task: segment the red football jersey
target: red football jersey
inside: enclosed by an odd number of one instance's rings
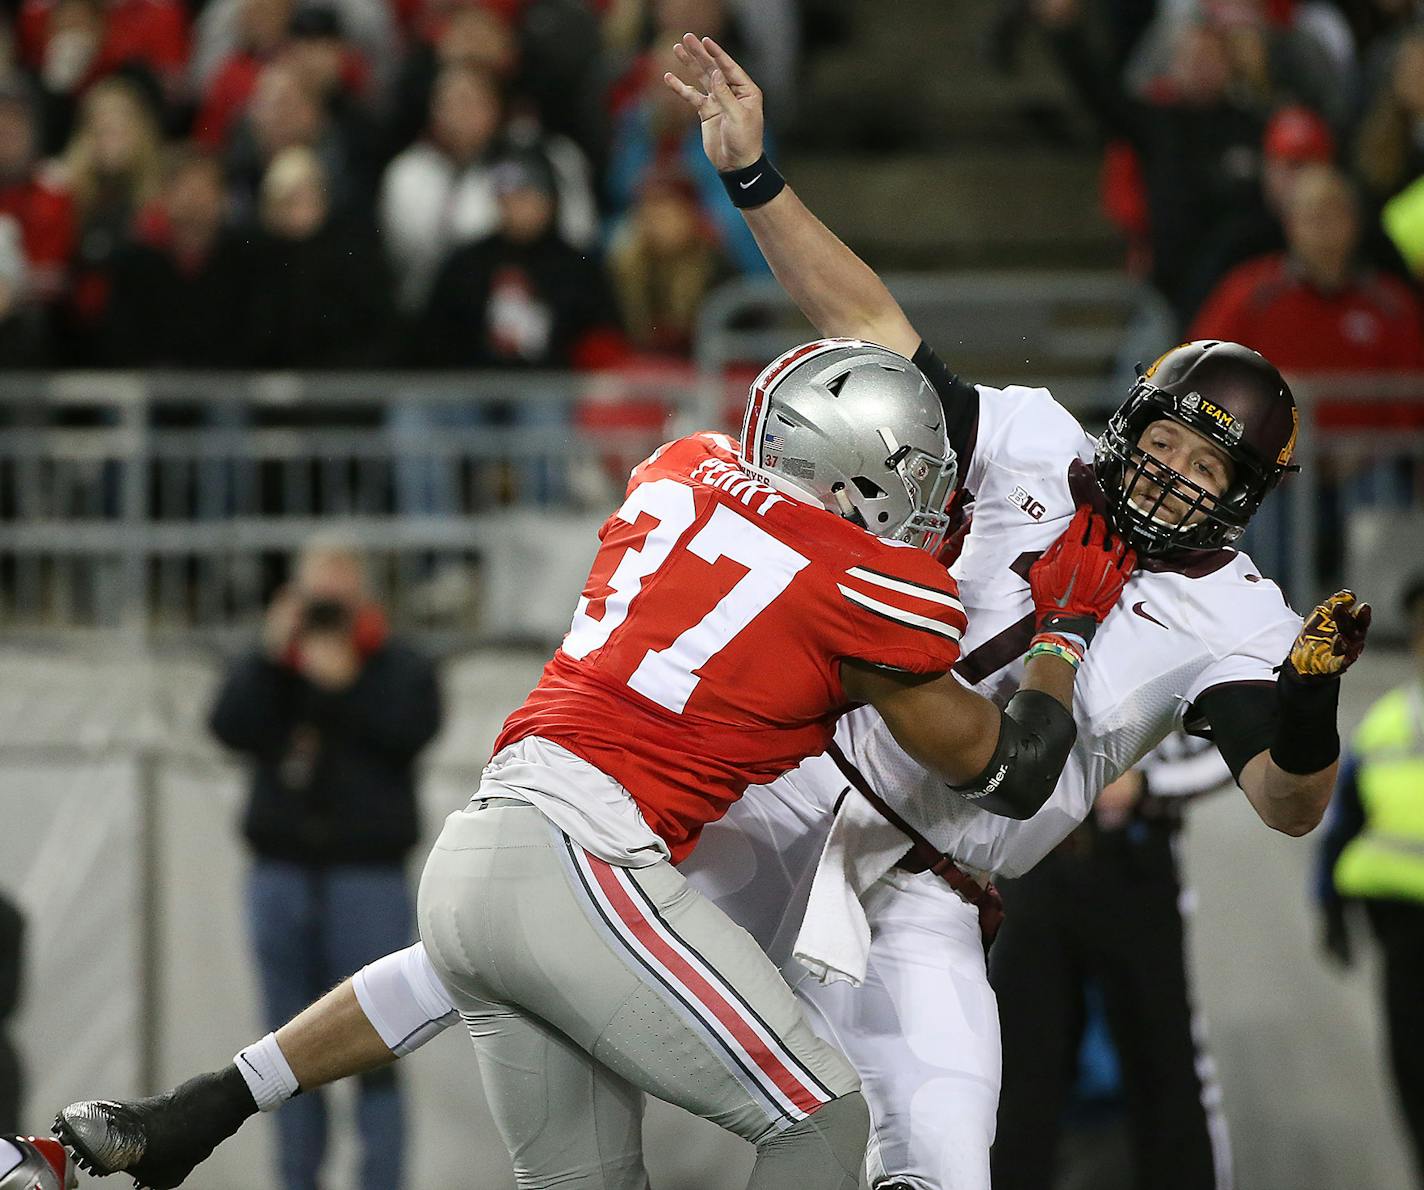
[[[954,666],[966,621],[954,581],[929,554],[876,537],[836,515],[780,494],[740,468],[732,438],[701,433],[666,446],[632,472],[626,502],[599,531],[602,542],[568,634],[525,703],[506,721],[495,750],[532,735],[551,739],[626,787],[651,828],[668,843],[675,863],[691,851],[704,824],[719,818],[750,784],[766,783],[828,746],[836,720],[849,706],[839,680],[839,661],[857,659],[915,673],[942,673]]]

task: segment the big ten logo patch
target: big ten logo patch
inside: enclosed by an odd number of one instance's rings
[[[1016,486],[1007,497],[1008,501],[1036,521],[1042,520],[1046,510],[1045,505],[1039,500],[1030,495],[1022,486]]]

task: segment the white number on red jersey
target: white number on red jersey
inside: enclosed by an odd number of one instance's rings
[[[719,504],[706,524],[682,548],[712,565],[726,557],[747,568],[747,572],[706,614],[662,650],[648,650],[628,680],[629,687],[665,708],[681,714],[701,678],[695,671],[706,665],[782,593],[810,560],[729,507]],[[563,650],[577,660],[602,645],[627,616],[631,602],[641,590],[643,581],[661,567],[695,518],[693,490],[673,479],[660,479],[638,486],[616,515],[630,525],[643,513],[659,521],[639,549],[629,548],[611,575],[603,619],[595,621],[588,614],[588,598],[581,597]]]

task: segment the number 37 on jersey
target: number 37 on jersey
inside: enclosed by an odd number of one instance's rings
[[[706,433],[672,443],[635,470],[625,503],[604,526],[598,555],[560,653],[603,685],[623,688],[666,712],[758,726],[807,725],[844,708],[838,675],[840,660],[853,658],[919,673],[943,672],[955,663],[965,620],[952,579],[929,555],[876,537],[831,513],[778,493],[741,469],[730,438]]]

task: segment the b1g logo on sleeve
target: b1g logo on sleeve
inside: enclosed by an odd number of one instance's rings
[[[1015,486],[1006,498],[1010,503],[1019,508],[1032,519],[1036,521],[1041,521],[1046,512],[1046,507],[1041,501],[1033,497],[1021,486]]]

